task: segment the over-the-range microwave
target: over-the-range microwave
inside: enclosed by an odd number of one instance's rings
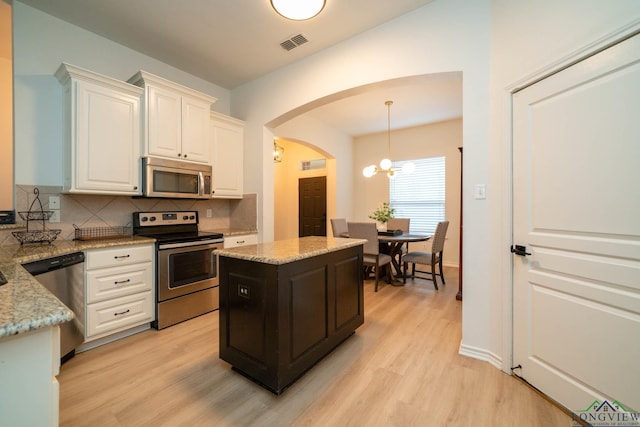
[[[208,165],[150,157],[142,157],[142,174],[143,196],[149,197],[204,199],[210,199],[214,191],[212,185],[212,167]]]

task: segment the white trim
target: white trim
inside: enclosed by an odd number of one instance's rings
[[[461,344],[459,350],[459,354],[465,356],[484,361],[489,363],[495,367],[501,370],[503,364],[503,360],[496,354],[485,349],[480,348]]]
[[[509,108],[504,110],[503,133],[504,142],[502,148],[505,161],[502,175],[504,180],[503,193],[503,224],[501,240],[501,247],[506,250],[500,252],[502,256],[501,276],[503,281],[503,299],[502,316],[503,322],[502,357],[495,360],[501,360],[500,368],[505,372],[511,374],[510,368],[513,364],[513,262],[513,255],[505,249],[513,244],[512,238],[513,228],[512,201],[513,164],[512,151],[513,143],[512,130],[513,126],[512,107],[512,98],[514,93],[587,58],[623,40],[640,31],[640,19],[635,19],[628,24],[585,46],[505,87],[503,91],[503,101]],[[463,354],[462,347],[459,354]]]
[[[127,337],[150,329],[150,322],[145,323],[145,324],[135,327],[94,340],[93,341],[85,342],[76,348],[76,353],[80,353]]]

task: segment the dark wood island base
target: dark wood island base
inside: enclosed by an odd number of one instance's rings
[[[234,369],[276,394],[280,394],[314,365],[354,333],[364,321],[362,259],[362,244],[353,239],[338,239],[319,237],[309,237],[219,251],[220,293],[220,358],[231,364]],[[284,256],[283,247],[294,243],[299,252],[294,256]],[[317,250],[325,244],[325,250]]]

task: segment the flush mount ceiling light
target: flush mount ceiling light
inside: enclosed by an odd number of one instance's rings
[[[390,160],[391,154],[391,145],[390,140],[391,136],[390,123],[390,108],[394,101],[387,100],[385,104],[388,110],[388,126],[387,139],[388,157],[381,160],[379,164],[379,167],[375,165],[369,165],[363,169],[363,175],[368,178],[373,176],[379,172],[386,172],[389,178],[393,178],[396,172],[400,170],[405,173],[410,173],[414,170],[415,166],[413,163],[405,163],[402,169],[392,168],[392,161]]]
[[[321,12],[325,5],[325,0],[271,0],[271,4],[275,11],[282,16],[288,19],[295,20],[305,20],[316,16]]]

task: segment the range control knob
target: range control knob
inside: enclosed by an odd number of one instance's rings
[[[182,218],[183,220],[187,220],[189,217],[186,215],[185,214]]]
[[[154,222],[156,219],[156,217],[154,216],[152,216],[148,219],[152,222]]]
[[[194,220],[195,218],[194,214],[193,216],[192,214],[189,218],[189,219]]]
[[[142,222],[146,222],[148,219],[148,217],[144,216],[145,217],[141,217],[140,220]]]

